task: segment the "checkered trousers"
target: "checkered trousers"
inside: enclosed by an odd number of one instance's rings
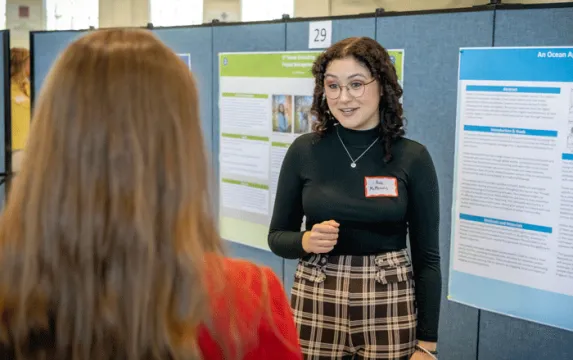
[[[414,351],[417,320],[412,266],[407,250],[403,250],[368,256],[344,256],[312,255],[300,260],[297,266],[292,293],[291,302],[303,352],[306,360],[331,359],[368,359],[407,360]]]

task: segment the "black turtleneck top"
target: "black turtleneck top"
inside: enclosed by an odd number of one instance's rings
[[[306,216],[306,230],[310,231],[314,224],[333,219],[340,224],[338,242],[329,255],[370,255],[407,248],[407,234],[409,236],[414,274],[418,315],[418,340],[437,341],[438,324],[441,290],[441,279],[439,245],[439,193],[437,177],[432,159],[426,147],[412,140],[400,138],[391,146],[392,161],[385,163],[383,159],[385,154],[381,138],[357,161],[355,169],[350,166],[352,162],[345,148],[355,160],[378,138],[380,133],[378,128],[362,131],[351,130],[338,125],[321,137],[313,133],[300,136],[290,146],[284,159],[279,177],[268,241],[272,251],[279,256],[290,259],[303,258],[310,255],[303,250],[301,224]]]

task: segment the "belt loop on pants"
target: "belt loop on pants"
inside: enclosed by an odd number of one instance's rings
[[[325,269],[328,263],[328,254],[314,254],[301,259],[300,259],[295,273],[295,277],[300,279],[303,278],[313,282],[320,283],[325,281],[326,279]]]

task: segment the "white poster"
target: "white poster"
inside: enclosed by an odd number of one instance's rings
[[[270,221],[279,173],[287,149],[297,136],[310,132],[312,96],[314,81],[310,70],[318,52],[277,52],[273,53],[220,53],[220,97],[219,101],[220,117],[220,231],[224,239],[267,250],[268,225]]]
[[[460,50],[458,114],[456,137],[451,272],[449,294],[450,299],[488,310],[566,329],[573,330],[573,48],[479,48]]]

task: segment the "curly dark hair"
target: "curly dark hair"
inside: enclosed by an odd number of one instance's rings
[[[316,121],[313,125],[313,131],[321,137],[332,129],[338,121],[330,114],[324,94],[324,74],[329,63],[333,60],[352,57],[368,68],[371,74],[381,86],[382,93],[379,108],[381,122],[380,135],[385,151],[384,162],[390,162],[392,158],[391,149],[392,143],[397,139],[405,135],[403,109],[400,101],[403,91],[399,83],[395,68],[386,49],[375,40],[367,37],[353,37],[342,40],[333,45],[320,55],[315,61],[312,68],[312,72],[315,78],[315,86],[311,111],[316,117]]]

